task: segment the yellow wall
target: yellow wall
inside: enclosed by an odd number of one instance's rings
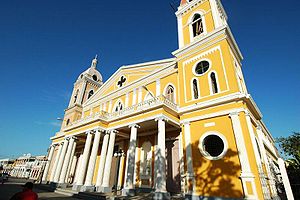
[[[195,175],[196,183],[196,194],[206,196],[217,196],[237,198],[241,198],[243,195],[241,181],[239,177],[241,171],[240,164],[236,147],[236,142],[235,142],[230,118],[228,116],[224,116],[198,121],[192,122],[190,126],[191,130],[191,142],[193,161],[193,166]],[[215,161],[206,159],[199,151],[199,140],[201,136],[210,131],[217,132],[223,135],[226,139],[228,144],[228,148],[227,152],[223,158]],[[215,123],[215,126],[209,127],[205,127],[205,123],[211,123]]]

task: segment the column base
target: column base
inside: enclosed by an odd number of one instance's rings
[[[80,190],[82,192],[94,192],[95,191],[95,187],[93,186],[87,186],[83,185]]]
[[[66,183],[60,183],[56,186],[63,189],[66,189],[68,184]]]
[[[80,190],[82,186],[83,185],[73,185],[72,190],[76,191],[80,191]]]
[[[154,192],[154,194],[153,199],[156,200],[164,200],[172,198],[170,197],[170,193],[166,192]]]
[[[111,193],[112,192],[112,188],[110,187],[102,187],[102,192],[105,193]]]
[[[122,190],[122,196],[134,196],[135,194],[135,189],[129,189],[125,188],[123,189]]]
[[[48,184],[50,182],[46,181],[42,181],[41,184]]]
[[[96,186],[95,189],[96,192],[102,193],[103,189],[101,186]]]

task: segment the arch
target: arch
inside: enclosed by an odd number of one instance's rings
[[[220,92],[218,78],[217,73],[215,71],[211,71],[209,74],[208,80],[209,80],[210,91],[211,95],[214,94],[216,94]]]
[[[191,91],[193,92],[191,92],[193,100],[199,99],[200,95],[199,86],[199,81],[195,78],[194,77],[191,81]]]
[[[204,10],[201,10],[194,12],[190,17],[188,22],[189,26],[190,36],[190,40],[192,41],[198,36],[206,34],[207,31],[206,30],[205,16],[204,15],[205,11]]]
[[[124,105],[121,99],[118,99],[114,105],[113,110],[113,112],[116,112],[120,111],[124,109]]]
[[[94,93],[94,91],[92,90],[90,90],[88,94],[88,100]]]
[[[169,83],[168,83],[165,88],[164,90],[164,94],[167,99],[174,103],[176,103],[176,93],[175,86],[173,84]]]

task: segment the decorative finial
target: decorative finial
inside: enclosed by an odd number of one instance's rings
[[[96,53],[94,60],[93,58],[91,67],[96,68],[98,62],[97,57],[98,59],[98,55]]]

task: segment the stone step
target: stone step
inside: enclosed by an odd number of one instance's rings
[[[73,196],[78,194],[79,192],[71,190],[72,189],[66,189],[58,188],[53,192],[60,194],[62,194],[66,196]]]

